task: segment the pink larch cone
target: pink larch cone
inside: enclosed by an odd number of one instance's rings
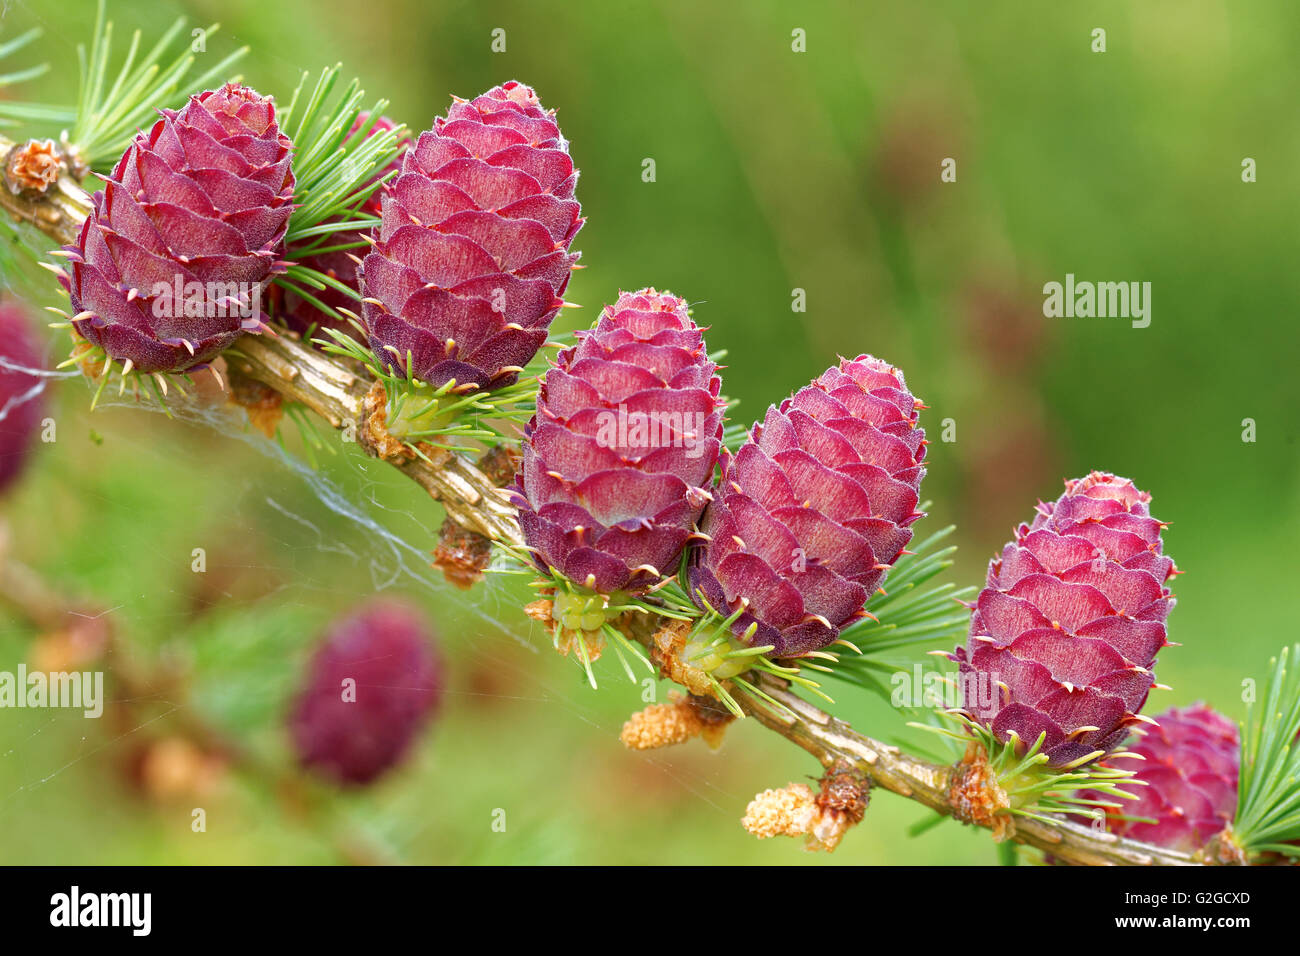
[[[443,690],[443,667],[435,651],[431,632],[420,613],[403,603],[377,599],[334,624],[310,662],[305,682],[288,719],[291,739],[299,761],[306,768],[344,785],[367,785],[399,763],[436,710]]]
[[[1149,515],[1149,495],[1124,478],[1096,471],[1084,478],[1066,482],[1066,492],[1054,503],[1040,504],[1033,522],[1018,526],[1015,538],[989,566],[987,584],[974,603],[968,642],[953,655],[959,661],[967,711],[1005,743],[1014,732],[1025,747],[1046,733],[1042,750],[1056,768],[1115,750],[1127,737],[1154,681],[1152,669],[1158,649],[1167,645],[1165,619],[1175,602],[1166,583],[1176,571],[1173,561],[1162,553],[1162,523]]]
[[[44,411],[43,378],[24,370],[39,370],[43,368],[35,336],[23,311],[13,305],[0,303],[0,392],[0,492],[4,492],[18,480],[28,462]]]
[[[1153,819],[1152,823],[1112,816],[1107,828],[1118,835],[1189,853],[1201,849],[1232,820],[1236,812],[1240,745],[1238,729],[1233,722],[1202,703],[1181,710],[1173,708],[1155,718],[1156,726],[1142,727],[1139,737],[1129,743],[1126,749],[1146,759],[1124,764],[1143,785],[1118,786],[1136,795],[1136,801],[1118,801],[1120,808],[1111,812],[1127,818]]]
[[[578,176],[552,111],[544,110],[532,88],[511,81],[469,101],[458,100],[405,154],[401,173],[383,195],[383,222],[362,265],[363,319],[373,352],[388,368],[441,388],[450,381],[488,391],[510,384],[543,344],[578,256],[567,251],[583,220],[573,191]]]
[[[925,450],[924,431],[917,425],[920,404],[907,388],[902,371],[874,357],[865,355],[841,362],[778,406],[772,406],[734,457],[724,460],[723,476],[701,527],[709,539],[691,569],[692,590],[699,589],[712,609],[726,616],[745,608],[732,627],[738,636],[757,624],[750,646],[773,646],[773,657],[794,657],[829,645],[845,625],[865,614],[863,607],[912,537],[911,525],[922,515],[917,511]]]
[[[705,504],[721,442],[723,412],[715,364],[709,360],[701,329],[690,319],[685,302],[672,294],[646,289],[620,295],[615,305],[606,308],[592,330],[578,333],[578,344],[559,353],[540,390],[536,414],[526,430],[523,462],[516,487],[520,526],[539,563],[601,593],[642,589],[672,572]]]
[[[179,111],[165,110],[150,132],[138,134],[93,200],[94,207],[74,245],[66,248],[69,264],[63,281],[70,294],[76,332],[115,359],[143,372],[181,372],[206,363],[243,333],[259,329],[263,324],[262,293],[274,274],[282,270],[283,241],[292,209],[294,183],[289,139],[277,127],[272,99],[233,84],[195,96]]]

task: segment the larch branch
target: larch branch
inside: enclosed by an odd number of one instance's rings
[[[953,767],[927,762],[855,731],[851,726],[794,695],[784,682],[761,674],[759,684],[784,710],[747,695],[741,698],[742,707],[755,720],[804,749],[827,768],[848,763],[867,777],[872,784],[950,816],[955,811],[948,792]],[[226,357],[232,371],[262,383],[287,400],[311,409],[334,428],[364,436],[368,412],[365,400],[375,384],[363,370],[308,346],[289,335],[245,336]],[[389,453],[362,438],[359,444],[372,454],[389,462],[442,504],[449,516],[465,527],[500,542],[518,547],[523,538],[506,494],[464,456],[445,451],[430,451],[423,457]],[[1086,865],[1193,865],[1200,862],[1184,854],[1122,838],[1067,821],[1016,818],[1012,839],[1048,852],[1062,862]],[[7,182],[0,188],[0,207],[16,218],[31,224],[61,244],[71,243],[91,206],[87,195],[66,172],[43,193],[13,192]],[[0,136],[0,155],[7,155],[15,144]],[[633,637],[648,640],[639,627]]]

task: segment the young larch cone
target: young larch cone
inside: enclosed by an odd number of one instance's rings
[[[290,328],[304,335],[314,329],[330,329],[353,334],[351,325],[337,320],[311,302],[287,290],[283,296],[279,318]],[[354,289],[359,290],[358,261],[367,250],[363,244],[355,247],[305,256],[297,259],[298,264],[314,269]],[[356,301],[330,285],[324,289],[311,291],[314,297],[335,310],[361,311]],[[368,216],[379,217],[384,186],[368,196],[359,211]],[[363,241],[365,233],[357,231],[345,231],[331,235],[327,244],[331,246]],[[377,173],[375,179],[400,170],[402,154],[411,142],[408,135],[399,140],[399,153],[392,163]],[[366,137],[396,129],[397,123],[385,116],[380,116],[373,124]],[[369,120],[370,113],[362,111],[354,122],[347,138],[354,136]]]
[[[1146,786],[1119,786],[1136,795],[1137,801],[1121,801],[1120,809],[1111,811],[1126,818],[1150,818],[1154,823],[1112,817],[1107,824],[1110,831],[1132,839],[1190,853],[1201,849],[1236,816],[1240,744],[1238,729],[1233,722],[1202,703],[1181,710],[1173,708],[1155,718],[1156,725],[1144,728],[1126,749],[1145,758],[1134,765],[1135,779]]]
[[[706,349],[702,331],[690,318],[685,301],[667,292],[646,289],[620,295],[615,305],[606,308],[592,330],[577,333],[578,344],[560,352],[540,388],[536,414],[525,429],[522,464],[516,486],[520,527],[540,567],[556,570],[577,585],[602,594],[642,590],[672,571],[705,505],[721,442],[724,406],[719,397],[720,379]]]
[[[451,381],[489,391],[512,383],[544,342],[578,256],[567,251],[583,220],[574,193],[577,175],[552,111],[544,110],[533,90],[512,80],[468,102],[459,99],[404,155],[401,175],[389,184],[382,201],[382,223],[362,267],[363,319],[373,351],[386,367],[439,388]]]
[[[290,140],[277,127],[273,100],[245,87],[230,84],[195,96],[179,111],[166,110],[149,133],[139,133],[93,200],[93,210],[83,226],[76,245],[64,248],[70,262],[63,281],[71,296],[76,333],[140,372],[181,372],[204,364],[244,333],[263,326],[262,294],[273,275],[285,269],[280,261],[294,193]]]
[[[698,550],[690,572],[692,586],[718,614],[737,615],[732,631],[753,647],[772,646],[772,657],[795,657],[831,644],[845,625],[865,614],[863,606],[912,537],[911,526],[921,515],[917,510],[926,444],[918,420],[920,404],[907,388],[902,371],[867,354],[841,362],[778,406],[772,406],[733,458],[724,458],[722,478],[701,527],[709,542]]]
[[[0,304],[0,492],[7,490],[20,476],[26,464],[43,415],[43,378],[21,369],[39,370],[42,366],[36,342],[24,313],[12,305]]]
[[[419,613],[404,604],[386,600],[373,602],[333,625],[309,664],[306,680],[289,717],[290,738],[302,766],[344,785],[366,785],[400,762],[439,704],[443,687],[443,667],[433,647],[432,635]]]
[[[1176,571],[1173,561],[1162,553],[1162,523],[1149,515],[1149,496],[1127,479],[1094,471],[1085,478],[1066,482],[1066,491],[1055,503],[1040,504],[1033,522],[1020,525],[1000,556],[990,563],[986,585],[973,606],[968,642],[953,655],[960,665],[965,710],[1005,743],[1014,731],[1022,746],[1030,746],[1045,732],[1042,749],[1054,769],[1087,761],[1117,748],[1128,735],[1155,679],[1151,670],[1158,650],[1167,645],[1165,619],[1175,602],[1165,583]]]

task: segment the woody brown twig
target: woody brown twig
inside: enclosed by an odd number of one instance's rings
[[[428,449],[424,458],[407,454],[383,441],[374,401],[366,402],[375,385],[364,372],[302,343],[290,334],[246,336],[226,357],[233,371],[266,385],[287,400],[305,405],[336,429],[355,435],[365,451],[391,464],[435,498],[460,527],[516,548],[523,543],[513,506],[495,481],[466,457],[444,450]],[[1062,862],[1087,865],[1188,865],[1200,862],[1184,854],[1125,839],[1062,819],[1044,820],[1017,817],[1010,828],[1001,813],[982,817],[964,812],[953,794],[953,774],[965,772],[961,763],[949,767],[925,761],[859,733],[842,721],[797,697],[784,682],[761,674],[758,686],[783,707],[779,708],[745,695],[739,703],[753,719],[806,750],[827,769],[847,765],[862,774],[873,785],[972,824],[1001,828],[1011,840],[1045,850]],[[16,196],[0,188],[0,206],[62,243],[72,242],[90,201],[66,174],[44,194],[34,197]],[[660,620],[646,620],[627,626],[629,636],[651,647]],[[14,145],[0,137],[0,155]]]

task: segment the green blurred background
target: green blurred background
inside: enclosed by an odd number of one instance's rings
[[[244,80],[286,101],[300,73],[340,61],[414,130],[426,129],[449,102],[514,77],[535,86],[571,141],[587,223],[577,240],[586,268],[572,280],[567,326],[586,325],[619,291],[653,284],[689,298],[714,347],[729,349],[724,384],[747,421],[844,354],[871,352],[900,365],[929,408],[931,516],[920,529],[957,522],[960,553],[949,580],[973,585],[1014,524],[1090,467],[1118,471],[1150,490],[1183,576],[1164,654],[1150,711],[1203,698],[1240,718],[1242,679],[1262,677],[1268,655],[1295,636],[1297,531],[1298,277],[1300,22],[1293,2],[924,3],[440,2],[144,3],[112,2],[119,44],[137,26],[154,36],[175,14],[223,25],[207,56],[249,43]],[[323,463],[326,487],[245,428],[209,428],[119,406],[88,412],[89,391],[75,378],[53,388],[57,441],[40,446],[26,482],[3,503],[14,553],[63,591],[112,608],[125,646],[109,664],[163,665],[178,677],[131,720],[90,722],[60,711],[0,711],[0,862],[334,862],[361,857],[439,863],[626,863],[979,864],[996,860],[988,836],[946,823],[914,839],[904,834],[926,811],[885,793],[831,858],[808,855],[793,840],[755,841],[737,823],[754,792],[819,773],[811,758],[750,722],[732,728],[718,753],[699,743],[648,755],[625,752],[616,733],[642,695],[603,660],[595,693],[518,610],[525,590],[510,578],[465,596],[426,568],[441,518],[436,507],[391,469],[347,455]],[[451,674],[444,712],[406,766],[364,794],[312,799],[204,764],[198,796],[169,793],[140,755],[199,718],[238,738],[273,768],[288,760],[282,713],[306,655],[329,618],[380,589],[410,595],[434,619]],[[67,102],[75,89],[75,43],[89,36],[93,2],[5,3],[0,40],[43,24],[42,51],[59,66],[24,95]],[[1042,286],[1070,272],[1083,280],[1152,282],[1152,325],[1136,330],[1125,320],[1044,318]],[[907,738],[898,713],[841,684],[835,712],[874,736]],[[49,276],[4,259],[5,287],[37,307],[59,303]],[[34,630],[0,614],[0,670],[30,658]],[[207,832],[191,832],[191,807],[206,808]],[[943,158],[957,159],[957,182],[939,182]],[[1242,183],[1242,158],[1258,162],[1258,182]],[[196,547],[207,550],[207,573],[190,571]],[[806,290],[807,313],[791,312],[793,289]],[[1091,52],[1095,27],[1107,30],[1107,52]],[[506,30],[506,53],[490,51],[495,28]],[[1242,442],[1244,418],[1257,422],[1257,442]],[[794,29],[806,30],[806,52],[791,51]],[[956,441],[939,441],[943,419],[953,419]],[[51,366],[67,342],[50,333]]]

